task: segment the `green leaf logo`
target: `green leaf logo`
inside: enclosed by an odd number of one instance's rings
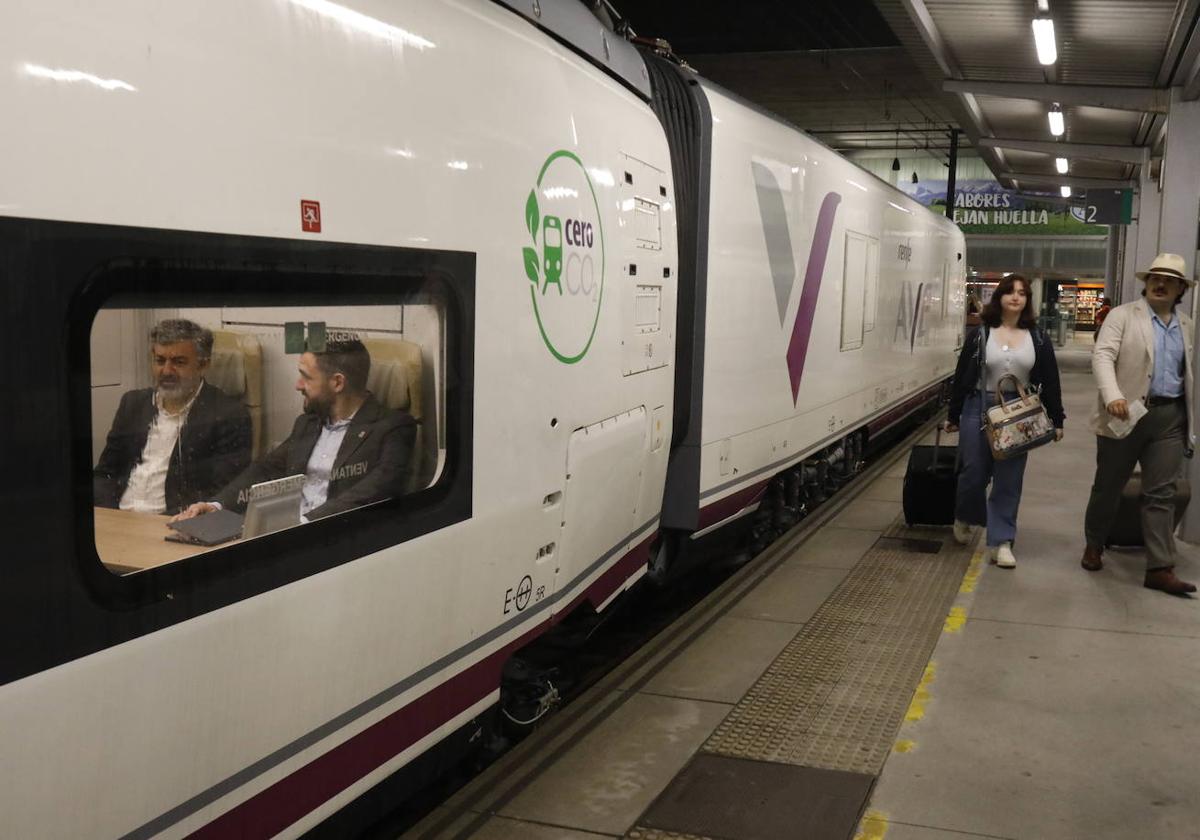
[[[527,276],[536,286],[539,282],[538,266],[539,262],[537,253],[533,248],[525,247],[523,249],[524,265]]]
[[[560,149],[549,154],[540,168],[534,188],[528,192],[524,205],[524,221],[530,240],[521,248],[532,312],[542,339],[551,355],[563,364],[575,364],[585,357],[596,335],[603,301],[605,270],[605,252],[603,218],[594,187],[582,160],[573,152]],[[547,294],[551,284],[558,290],[556,295]]]
[[[527,199],[525,210],[525,217],[528,230],[535,244],[537,240],[537,231],[539,224],[539,209],[535,191],[531,190]]]

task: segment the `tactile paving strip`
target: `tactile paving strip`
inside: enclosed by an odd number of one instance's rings
[[[947,529],[908,528],[899,519],[883,533],[885,538],[936,540],[942,545],[940,552],[899,550],[895,539],[885,539],[870,550],[708,739],[701,751],[725,756],[879,775],[969,564],[972,549],[954,544]]]
[[[629,840],[714,840],[706,836],[642,827],[634,827],[624,836]]]

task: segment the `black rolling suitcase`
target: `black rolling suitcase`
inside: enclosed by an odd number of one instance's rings
[[[1144,542],[1140,514],[1142,482],[1140,473],[1135,473],[1123,489],[1120,505],[1111,527],[1106,546],[1143,546]],[[1176,480],[1175,511],[1174,523],[1178,526],[1190,500],[1190,484],[1186,478],[1182,477]]]
[[[909,458],[903,485],[903,512],[907,525],[948,525],[953,523],[957,480],[957,448],[940,445],[941,430],[939,426],[933,446],[919,445],[913,447]]]

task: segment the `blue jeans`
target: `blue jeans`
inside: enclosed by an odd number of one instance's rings
[[[994,460],[986,434],[982,429],[981,398],[977,391],[966,398],[961,415],[959,444],[960,462],[958,469],[955,518],[972,525],[987,525],[987,546],[992,547],[1015,540],[1017,517],[1027,457],[1026,453],[1005,460]],[[995,403],[995,395],[989,392],[986,396],[988,406]],[[989,479],[992,483],[990,496],[987,492]]]

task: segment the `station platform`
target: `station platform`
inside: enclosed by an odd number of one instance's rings
[[[1200,740],[1190,716],[1200,703],[1200,604],[1142,588],[1141,552],[1108,550],[1101,573],[1081,570],[1082,520],[1094,464],[1095,443],[1085,424],[1095,393],[1088,366],[1090,347],[1076,345],[1059,351],[1068,419],[1065,440],[1031,453],[1020,512],[1015,571],[988,566],[978,533],[974,545],[958,546],[947,529],[909,529],[903,525],[900,502],[907,447],[885,459],[617,668],[405,835],[412,838],[473,838],[477,840],[635,838],[938,840],[977,838],[1200,838]],[[1200,580],[1200,548],[1181,543],[1180,577]]]

